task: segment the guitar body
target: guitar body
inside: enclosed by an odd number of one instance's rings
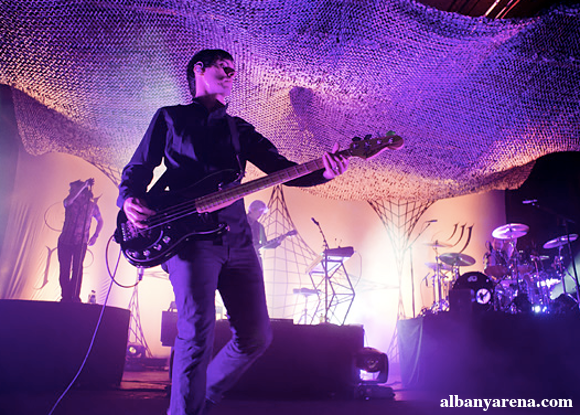
[[[168,191],[147,196],[147,204],[158,213],[150,219],[150,226],[144,229],[138,229],[129,221],[124,211],[120,210],[117,217],[117,226],[114,236],[128,262],[135,266],[142,267],[153,267],[161,264],[177,253],[177,252],[187,240],[203,239],[210,235],[218,235],[227,231],[227,224],[216,222],[214,213],[197,213],[195,205],[195,196],[207,194],[225,187],[231,182],[232,172],[226,171],[211,176],[183,190],[175,192]]]
[[[177,253],[178,249],[188,240],[199,239],[203,236],[224,233],[227,229],[227,225],[220,223],[216,223],[213,219],[211,214],[193,214],[181,219],[176,220],[168,224],[142,230],[137,229],[127,218],[122,209],[117,216],[117,229],[115,233],[115,239],[120,245],[123,253],[131,265],[142,267],[153,267],[161,264]]]

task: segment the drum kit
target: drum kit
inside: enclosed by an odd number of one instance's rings
[[[567,287],[565,277],[567,273],[564,263],[563,249],[578,238],[578,234],[567,234],[543,243],[544,250],[558,250],[553,258],[547,255],[527,255],[517,249],[517,240],[528,233],[529,228],[526,224],[510,223],[494,229],[492,233],[493,242],[487,244],[488,249],[483,258],[484,272],[474,272],[460,273],[460,267],[475,265],[475,259],[463,253],[448,253],[438,254],[438,249],[449,246],[440,242],[430,243],[436,253],[436,263],[426,263],[434,271],[433,288],[434,301],[430,312],[448,311],[449,307],[448,298],[449,290],[472,289],[474,308],[481,310],[494,310],[512,314],[529,312],[544,313],[552,312],[554,300],[552,291],[556,285],[562,286],[564,294],[574,290],[578,287]]]
[[[491,234],[494,239],[484,257],[484,272],[493,285],[493,301],[491,305],[495,310],[514,314],[524,312],[550,313],[553,300],[552,293],[554,286],[560,283],[565,284],[565,278],[566,270],[564,266],[563,248],[578,238],[577,234],[569,234],[550,240],[543,244],[544,250],[558,249],[558,253],[553,259],[547,255],[527,255],[517,249],[517,240],[528,233],[529,227],[523,224],[514,223],[501,226],[495,229]]]

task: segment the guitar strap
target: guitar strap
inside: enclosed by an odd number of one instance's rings
[[[232,144],[236,155],[236,159],[238,163],[239,170],[238,179],[241,182],[245,174],[245,171],[242,165],[240,158],[241,148],[239,138],[239,133],[237,128],[235,122],[234,118],[228,114],[226,114],[226,117],[229,127]]]

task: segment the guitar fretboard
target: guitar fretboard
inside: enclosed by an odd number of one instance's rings
[[[287,182],[324,168],[322,158],[305,163],[290,167],[232,188],[213,193],[200,197],[195,200],[195,208],[198,213],[212,212],[230,205],[236,201],[245,197],[255,192],[263,190],[279,184]],[[345,156],[348,150],[338,153]]]

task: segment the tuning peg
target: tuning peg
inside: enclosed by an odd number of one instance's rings
[[[353,142],[357,142],[363,140],[359,137],[353,137],[352,140]]]
[[[366,140],[370,139],[371,137],[372,139],[372,134],[369,134],[365,135],[363,139]]]

